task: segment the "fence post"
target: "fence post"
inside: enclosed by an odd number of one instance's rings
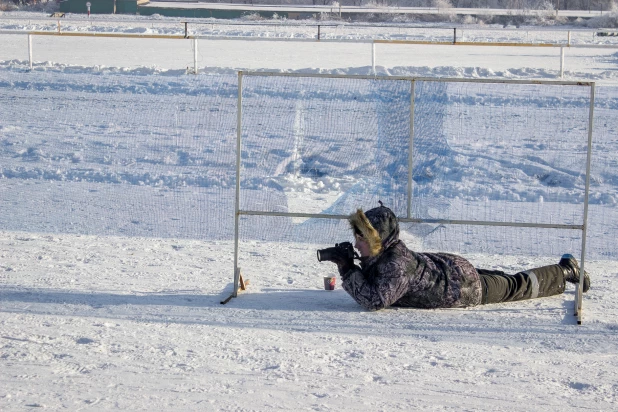
[[[376,74],[376,67],[375,69],[376,61],[376,48],[375,41],[372,41],[372,71],[375,76]]]
[[[194,47],[194,74],[198,75],[198,39],[196,38],[193,39]]]
[[[561,47],[560,50],[560,78],[562,79],[564,76],[564,47]]]
[[[319,25],[318,24],[318,30],[317,39],[319,42],[320,38],[320,30],[321,26]]]
[[[569,47],[571,44],[571,32],[569,29],[568,34],[568,36],[567,43]]]
[[[456,44],[457,39],[456,28],[453,28],[454,32],[453,33],[453,44]]]
[[[237,130],[236,155],[236,171],[235,194],[235,219],[234,252],[234,282],[232,296],[237,297],[240,273],[239,274],[238,259],[239,233],[240,201],[240,169],[241,157],[242,115],[242,83],[243,71],[238,71],[238,87],[237,110],[237,122],[236,126]]]
[[[585,274],[585,259],[587,230],[588,202],[590,185],[591,157],[594,113],[595,93],[596,84],[592,82],[590,93],[589,121],[588,130],[587,156],[586,165],[586,179],[585,186],[584,209],[582,239],[580,274],[580,278],[577,286],[574,313],[577,317],[577,323],[582,324],[582,305],[583,285]]]
[[[28,36],[28,43],[29,61],[29,67],[31,71],[33,68],[33,62],[32,43],[32,36],[30,33]]]

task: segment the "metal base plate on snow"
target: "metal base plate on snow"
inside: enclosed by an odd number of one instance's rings
[[[239,270],[239,285],[236,291],[236,293],[233,292],[229,297],[219,303],[224,304],[226,304],[227,303],[241,291],[244,291],[249,284],[249,280],[244,280],[239,267],[238,272]]]

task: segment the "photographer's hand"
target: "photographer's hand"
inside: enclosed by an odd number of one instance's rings
[[[337,265],[339,273],[342,275],[346,273],[350,270],[354,268],[354,259],[343,255],[338,255],[333,257],[331,261]]]

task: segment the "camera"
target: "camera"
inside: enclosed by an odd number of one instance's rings
[[[319,262],[326,261],[331,261],[335,258],[351,259],[358,258],[358,256],[355,252],[352,243],[348,242],[343,242],[335,245],[335,247],[326,248],[326,249],[317,250],[317,258]]]

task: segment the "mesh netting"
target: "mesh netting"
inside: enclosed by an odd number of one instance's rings
[[[195,238],[229,238],[233,236],[236,94],[237,76],[198,77],[188,76],[168,78],[161,76],[99,76],[87,74],[1,72],[0,110],[0,228],[7,230],[107,235]]]
[[[240,209],[249,211],[315,214],[347,214],[359,207],[366,209],[377,206],[379,199],[402,218],[477,221],[482,222],[575,225],[583,224],[590,96],[590,87],[570,85],[509,84],[417,81],[414,88],[414,136],[413,140],[411,214],[407,217],[412,83],[408,80],[290,77],[250,75],[243,77],[242,160]],[[407,223],[402,227],[409,241],[424,249],[439,249],[460,252],[478,252],[555,255],[567,250],[574,254],[581,250],[580,230]],[[293,217],[246,217],[240,237],[260,237],[272,240],[316,243],[317,238],[333,241],[349,240],[349,231],[340,222]]]
[[[590,88],[571,86],[472,83],[443,83],[421,82],[417,90],[418,100],[415,120],[420,127],[415,132],[414,203],[415,217],[426,219],[431,218],[504,222],[561,224],[581,224],[583,220],[590,95]]]
[[[81,72],[22,72],[2,70],[0,80],[0,230],[80,234],[233,240],[234,234],[237,98],[237,76],[203,76],[98,74]],[[574,225],[582,223],[590,88],[580,86],[417,81],[414,88],[414,142],[412,154],[411,218]],[[403,218],[407,217],[411,95],[411,81],[349,78],[244,76],[243,80],[241,209],[268,212],[346,215],[360,207],[366,210],[382,201]],[[554,256],[567,251],[578,255],[582,243],[580,230],[499,227],[427,223],[402,223],[402,238],[417,250],[432,250]],[[588,257],[615,257],[616,169],[618,89],[597,88],[590,200]],[[241,259],[251,259],[251,242],[298,242],[300,249],[313,250],[309,245],[325,246],[352,238],[344,220],[299,217],[243,216],[240,221]]]
[[[616,248],[616,237],[618,225],[618,97],[618,87],[604,87],[596,87],[594,119],[593,147],[592,152],[590,201],[588,221],[589,225],[587,240],[587,255],[593,258],[614,259],[618,256],[618,248]]]
[[[391,208],[399,214],[405,212],[407,194],[408,146],[410,131],[410,81],[372,81],[353,79],[272,77],[247,77],[243,78],[243,143],[241,209],[278,212],[346,214],[355,207],[377,204],[378,199],[388,199]],[[313,201],[314,194],[332,197],[330,201]]]

